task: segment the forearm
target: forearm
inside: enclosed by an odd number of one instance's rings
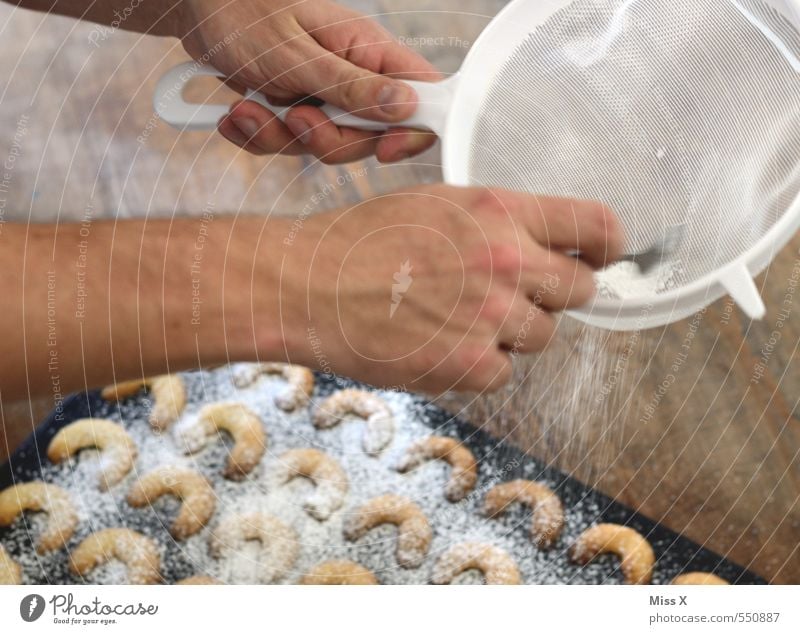
[[[118,380],[238,360],[283,358],[278,305],[278,273],[280,266],[281,221],[269,221],[259,245],[264,218],[213,218],[209,215],[200,219],[107,222],[61,225],[5,225],[0,236],[0,267],[20,274],[6,274],[0,283],[6,301],[0,319],[3,338],[0,342],[0,397],[6,400],[73,391]]]
[[[8,2],[24,8],[63,15],[107,25],[116,28],[155,35],[170,36],[180,36],[183,32],[183,9],[188,0],[5,0]]]

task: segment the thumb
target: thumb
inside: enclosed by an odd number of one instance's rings
[[[415,90],[402,81],[366,70],[319,47],[316,52],[317,56],[299,69],[300,81],[305,92],[363,118],[390,123],[399,123],[411,116],[416,109],[418,98]]]

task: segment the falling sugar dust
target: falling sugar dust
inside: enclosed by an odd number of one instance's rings
[[[514,357],[514,377],[508,386],[496,393],[476,395],[470,399],[455,397],[451,407],[455,406],[474,424],[487,430],[497,438],[519,448],[548,465],[568,473],[590,485],[596,484],[619,454],[623,443],[625,420],[641,377],[635,369],[641,367],[639,360],[647,358],[652,339],[642,336],[641,332],[617,333],[596,329],[564,316],[559,321],[557,334],[546,350],[538,355]]]

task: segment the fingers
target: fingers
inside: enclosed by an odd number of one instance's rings
[[[335,5],[338,20],[332,24],[314,25],[318,28],[310,28],[309,32],[323,47],[357,66],[377,73],[390,75],[399,79],[412,79],[426,81],[435,81],[441,79],[441,75],[433,64],[417,53],[400,43],[375,20],[339,5]]]
[[[296,80],[305,93],[316,97],[363,118],[390,123],[399,123],[411,116],[416,109],[418,98],[415,90],[404,82],[361,68],[322,49],[317,49],[314,53],[317,57],[302,68]]]
[[[394,128],[383,134],[378,141],[375,153],[378,160],[384,163],[396,162],[416,155],[428,149],[436,142],[437,138],[435,134],[425,131],[403,128]]]
[[[617,260],[622,253],[624,241],[621,225],[613,212],[600,202],[587,200],[539,197],[536,202],[530,205],[527,225],[531,233],[541,245],[555,251],[563,251],[574,250],[580,252],[580,258],[595,268],[602,268]]]
[[[227,139],[255,154],[295,154],[312,153],[326,163],[338,163],[354,161],[373,154],[376,148],[378,135],[369,132],[336,127],[318,108],[310,106],[299,106],[291,111],[283,123],[272,113],[254,102],[245,101],[236,105],[220,123],[219,130]]]
[[[546,347],[555,334],[555,323],[553,317],[542,307],[530,301],[523,295],[516,295],[510,305],[505,320],[497,334],[497,339],[501,349],[512,354],[527,354],[541,350]]]
[[[292,109],[283,123],[261,105],[251,101],[242,101],[233,106],[229,114],[220,121],[218,129],[225,138],[249,152],[260,155],[281,153],[291,155],[311,153],[325,163],[332,164],[351,162],[362,159],[374,154],[383,162],[397,161],[419,153],[431,146],[437,140],[434,135],[418,131],[400,129],[389,131],[383,134],[335,126],[318,108],[311,106],[299,106]]]
[[[339,163],[355,161],[373,154],[382,162],[390,162],[404,159],[423,151],[432,145],[437,138],[433,135],[419,131],[399,129],[388,131],[382,134],[337,126],[317,108],[309,106],[298,106],[288,113],[285,122],[288,129],[303,145],[305,150],[313,154],[326,163]]]
[[[476,190],[478,204],[489,208],[521,224],[539,244],[553,251],[578,251],[582,260],[598,270],[619,258],[622,252],[624,240],[621,224],[609,208],[597,201],[541,196],[505,190]]]
[[[278,70],[268,63],[259,66],[265,77],[253,86],[254,78],[249,77],[248,85],[269,95],[273,102],[278,98],[284,103],[311,96],[368,119],[378,120],[389,124],[402,121],[414,112],[417,102],[416,92],[398,78],[438,80],[441,76],[427,60],[399,43],[374,20],[331,2],[321,2],[315,6],[299,5],[295,14],[299,31],[292,41],[291,54]],[[281,152],[291,154],[310,152],[327,163],[351,162],[375,153],[381,162],[397,161],[422,152],[435,142],[435,136],[427,132],[397,128],[383,134],[337,127],[319,110],[305,105],[292,109],[288,114],[283,128],[266,109],[239,105],[219,126],[220,132],[237,145],[258,154]],[[235,89],[240,88],[233,79],[229,81]]]
[[[536,260],[524,277],[524,288],[526,295],[531,302],[550,311],[561,311],[586,305],[595,296],[594,270],[586,263],[576,258],[539,247],[533,255]]]
[[[463,346],[453,352],[455,362],[454,367],[460,368],[457,376],[444,376],[439,380],[433,377],[440,390],[473,391],[477,392],[494,391],[506,384],[512,378],[512,367],[511,358],[508,352],[496,346],[482,347],[478,344],[472,343]]]
[[[326,3],[327,11],[313,12],[303,16],[301,23],[319,46],[313,57],[318,58],[301,71],[314,88],[308,92],[359,116],[389,123],[397,123],[410,116],[416,107],[416,92],[398,79],[437,80],[441,78],[436,68],[421,56],[398,42],[373,19],[333,3]]]
[[[234,105],[229,112],[218,124],[218,130],[226,139],[252,153],[259,155],[280,153],[294,155],[307,151],[302,144],[269,110],[254,102],[245,100]]]

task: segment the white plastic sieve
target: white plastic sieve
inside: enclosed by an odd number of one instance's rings
[[[445,182],[456,185],[488,185],[536,193],[600,199],[616,210],[626,230],[627,251],[645,250],[669,226],[686,223],[686,236],[674,259],[644,279],[633,266],[620,265],[598,274],[600,292],[592,304],[569,314],[592,325],[618,331],[654,327],[683,319],[729,293],[750,318],[763,318],[765,310],[754,280],[800,227],[800,0],[514,0],[491,22],[472,47],[458,73],[439,83],[411,82],[421,98],[416,114],[402,125],[429,129],[441,136]],[[227,106],[186,103],[182,96],[183,87],[194,75],[220,75],[215,69],[187,63],[171,70],[158,82],[154,108],[167,123],[182,129],[209,129],[228,111]],[[339,124],[367,129],[386,128],[326,105],[324,111]],[[282,115],[286,111],[269,105],[260,93],[247,96]]]

